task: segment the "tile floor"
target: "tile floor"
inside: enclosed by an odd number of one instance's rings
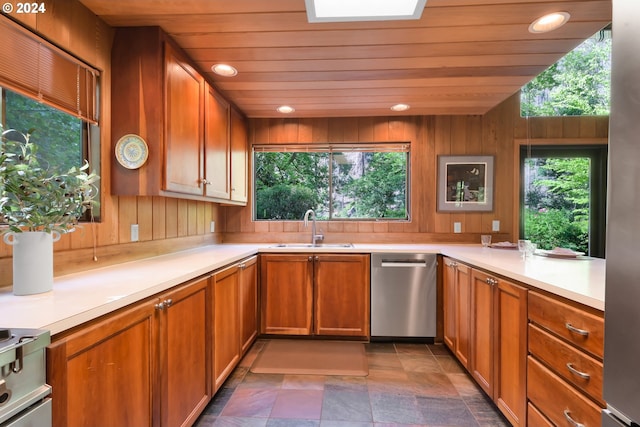
[[[365,343],[369,364],[368,377],[305,375],[256,374],[248,370],[266,341],[258,340],[219,391],[196,423],[196,427],[225,426],[323,427],[444,426],[476,427],[481,426],[510,426],[506,420],[480,390],[447,349],[441,345],[404,343]]]

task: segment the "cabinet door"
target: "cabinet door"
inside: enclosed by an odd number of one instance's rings
[[[239,270],[237,266],[233,266],[215,274],[213,283],[214,297],[214,390],[218,390],[240,360],[240,330],[239,307],[239,295],[238,290]]]
[[[455,261],[445,257],[443,260],[444,265],[443,272],[443,308],[444,314],[443,337],[445,345],[454,353],[457,340],[456,333],[456,292],[455,271],[456,265]]]
[[[231,141],[231,200],[233,201],[246,203],[248,199],[248,152],[247,125],[241,114],[232,107],[230,113]]]
[[[369,337],[369,312],[370,300],[369,296],[370,282],[369,278],[370,264],[369,255],[351,254],[349,255],[320,255],[314,256],[314,269],[315,309],[314,332],[318,335],[335,335]]]
[[[312,303],[313,295],[312,291],[313,259],[312,254],[267,254],[261,256],[260,268],[261,310],[261,332],[267,334],[296,335],[311,335]]]
[[[205,123],[204,158],[205,170],[204,177],[206,181],[204,186],[205,196],[228,200],[230,197],[230,152],[229,129],[229,103],[215,93],[213,86],[206,85],[205,100]]]
[[[471,267],[460,263],[456,263],[455,274],[455,296],[456,302],[455,317],[456,337],[455,354],[458,359],[465,368],[469,369],[471,350],[471,276]]]
[[[162,296],[159,304],[161,315],[160,341],[162,397],[161,412],[164,426],[192,425],[207,404],[211,395],[207,366],[209,358],[207,344],[208,335],[206,310],[207,306],[207,288],[209,277],[183,286]]]
[[[240,270],[239,283],[240,293],[241,353],[244,354],[249,348],[257,336],[258,332],[258,298],[257,275],[257,255],[240,263]]]
[[[480,271],[472,269],[471,278],[471,342],[471,349],[470,370],[472,375],[485,392],[493,399],[494,378],[494,291],[495,279]]]
[[[155,386],[157,343],[156,312],[152,303],[145,301],[117,314],[108,316],[101,320],[51,344],[47,351],[47,381],[53,388],[53,425],[61,427],[104,426],[148,426],[160,424],[160,415],[153,410],[160,407],[157,401],[160,391]]]
[[[202,77],[179,56],[174,51],[169,44],[165,44],[166,78],[165,95],[165,121],[166,129],[164,158],[165,162],[165,190],[203,196],[202,179],[202,155],[203,133],[201,124],[203,123],[203,93],[204,81]]]
[[[494,292],[497,292],[495,311],[495,365],[496,375],[495,379],[494,400],[497,406],[509,420],[514,427],[526,425],[526,372],[527,342],[527,289],[500,278]]]

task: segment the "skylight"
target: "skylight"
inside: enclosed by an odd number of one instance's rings
[[[305,0],[306,4],[307,14],[309,22],[331,22],[393,20],[399,20],[420,19],[427,0]]]

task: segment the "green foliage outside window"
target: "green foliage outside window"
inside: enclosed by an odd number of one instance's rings
[[[581,44],[522,88],[521,93],[521,116],[569,116],[592,115],[608,115],[610,107],[611,37],[605,37],[601,40],[595,35]]]
[[[545,159],[527,159],[526,167],[534,177],[525,196],[525,238],[536,242],[541,249],[552,249],[556,247],[563,247],[587,253],[589,241],[589,217],[590,199],[589,180],[590,160],[586,158],[547,158]]]
[[[307,208],[316,211],[316,218],[321,220],[340,219],[407,219],[406,201],[408,152],[404,151],[399,152],[389,151],[332,150],[308,152],[293,147],[289,150],[278,152],[256,150],[254,157],[254,175],[256,208],[255,215],[257,220],[301,220]]]

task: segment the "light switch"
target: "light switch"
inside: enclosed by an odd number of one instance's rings
[[[461,222],[454,222],[454,233],[461,233],[462,231],[462,226]]]
[[[498,220],[493,220],[492,223],[492,231],[496,232],[500,231],[500,221]]]
[[[213,233],[215,232],[215,223],[214,221],[210,221],[210,232]]]

